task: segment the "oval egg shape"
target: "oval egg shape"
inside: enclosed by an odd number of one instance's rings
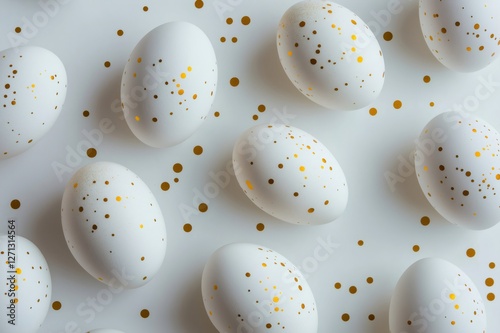
[[[5,333],[34,333],[38,331],[43,323],[49,310],[51,302],[52,287],[50,271],[45,258],[36,245],[27,239],[21,236],[14,236],[0,235],[0,258],[2,265],[2,296],[0,299],[0,304],[4,313],[0,322],[0,332]],[[17,246],[11,247],[13,243]]]
[[[299,129],[289,126],[277,126],[262,124],[254,127],[244,132],[235,144],[233,151],[233,164],[236,177],[240,186],[251,201],[265,212],[279,219],[290,223],[308,225],[318,225],[331,222],[340,216],[346,209],[348,197],[348,191],[347,182],[343,171],[336,159],[326,147],[311,135]]]
[[[187,139],[201,126],[211,107],[215,97],[218,73],[216,56],[210,40],[200,28],[188,22],[171,22],[159,26],[144,36],[133,50],[123,72],[121,91],[122,106],[127,124],[136,137],[147,145],[159,148],[173,146]]]
[[[385,73],[385,65],[382,51],[376,38],[368,26],[355,14],[348,9],[331,1],[300,1],[287,10],[280,21],[277,36],[277,46],[280,61],[288,77],[299,91],[314,102],[328,109],[347,110],[359,109],[366,106],[375,100],[383,88]]]
[[[500,52],[500,2],[492,0],[479,1],[463,0],[420,0],[419,14],[421,29],[428,47],[437,60],[450,69],[461,72],[473,72],[484,68],[494,61]]]
[[[415,157],[415,163],[418,181],[425,196],[430,203],[445,219],[468,229],[479,230],[490,228],[500,222],[500,209],[497,198],[497,192],[500,188],[500,135],[492,126],[485,121],[473,115],[453,111],[443,113],[435,117],[426,125],[417,141]]]
[[[214,326],[221,332],[245,332],[262,333],[266,332],[316,333],[318,328],[318,316],[314,296],[306,280],[298,269],[288,260],[277,252],[262,246],[244,243],[234,243],[222,247],[215,251],[209,259],[204,269],[202,277],[202,293],[205,309]]]
[[[166,250],[166,229],[162,213],[155,198],[146,184],[133,172],[121,165],[109,162],[97,162],[83,167],[76,172],[65,187],[61,208],[63,232],[69,248],[76,260],[91,276],[112,287],[121,286],[128,289],[139,287],[149,282],[162,265]]]
[[[478,290],[471,279],[458,267],[445,260],[436,258],[425,258],[416,262],[405,271],[399,280],[393,292],[390,304],[389,317],[390,333],[418,333],[422,332],[433,333],[448,333],[459,332],[482,333],[486,332],[486,319],[485,308]]]
[[[65,100],[67,88],[67,77],[65,67],[59,58],[49,50],[39,47],[31,46],[15,47],[0,52],[0,88],[3,99],[0,112],[0,159],[10,158],[27,150],[37,142],[51,129],[58,118]]]

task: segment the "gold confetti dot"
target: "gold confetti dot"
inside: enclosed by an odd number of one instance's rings
[[[216,117],[216,118],[220,116],[220,112],[216,111],[214,113],[214,117]]]
[[[194,4],[197,9],[199,9],[203,8],[204,4],[205,3],[201,0],[196,0]]]
[[[112,65],[111,64],[110,61],[105,61],[104,64],[105,67],[108,68]]]
[[[162,187],[160,188],[164,191],[168,191],[170,188],[170,184],[167,182],[163,182],[160,187]]]
[[[414,252],[419,252],[420,250],[420,246],[418,245],[414,245],[413,248],[412,248]]]
[[[226,22],[229,26],[230,25],[233,23],[233,19],[230,17],[229,16],[226,20]]]
[[[357,287],[353,286],[349,287],[349,292],[352,294],[356,294],[357,290]]]
[[[230,85],[234,87],[237,87],[238,86],[240,82],[238,78],[236,77],[234,77],[230,79]]]
[[[369,320],[371,321],[375,320],[375,315],[374,314],[370,314],[368,317]]]
[[[241,23],[244,25],[249,25],[251,22],[251,20],[249,16],[243,16],[241,19]]]
[[[494,279],[492,278],[487,278],[485,281],[485,285],[489,287],[493,286],[494,284]]]
[[[90,158],[95,158],[97,154],[97,150],[94,148],[89,148],[87,151],[87,156]]]
[[[88,117],[90,114],[91,113],[87,110],[84,110],[82,114],[83,114],[84,117]]]
[[[117,35],[119,36],[123,36],[124,32],[124,31],[120,29],[118,30],[117,31]]]
[[[192,231],[192,225],[188,223],[184,224],[183,228],[184,232],[188,233]]]
[[[487,300],[490,301],[494,301],[495,299],[495,294],[493,293],[488,293],[487,296]]]
[[[238,40],[237,37],[232,37],[231,41],[234,43],[237,43]]]
[[[342,313],[341,319],[345,322],[349,321],[350,319],[350,315],[346,313],[344,313],[343,315]]]
[[[466,253],[467,257],[471,258],[475,256],[476,254],[476,253],[475,249],[471,248],[470,248],[466,250]]]
[[[148,6],[144,6],[143,9],[144,12],[147,12],[149,10]]]
[[[193,148],[193,153],[196,155],[201,155],[203,152],[203,147],[198,145]]]
[[[182,164],[178,163],[177,163],[173,165],[173,170],[175,173],[179,173],[182,172],[183,168]]]
[[[226,42],[226,38],[223,36],[221,37],[220,38],[220,42],[222,43]]]
[[[429,104],[432,108],[433,106],[434,108],[435,104],[434,102],[430,102]]]
[[[429,83],[431,80],[430,76],[426,75],[423,77],[423,81],[426,83]]]
[[[372,277],[368,277],[366,280],[368,284],[372,284],[374,280]]]
[[[335,289],[340,289],[341,287],[341,283],[340,282],[336,282],[334,285]]]
[[[259,113],[260,111],[261,113],[266,111],[266,106],[262,104],[260,105],[259,105],[257,109],[258,109]]]
[[[265,229],[265,225],[263,223],[259,223],[256,225],[256,229],[259,231],[263,231]]]
[[[15,199],[11,201],[10,205],[12,209],[19,209],[21,206],[21,202],[17,199]]]
[[[62,306],[61,302],[57,301],[54,301],[52,304],[52,308],[56,311],[60,310],[62,307]]]
[[[423,216],[420,220],[421,224],[424,226],[428,226],[430,223],[430,218],[427,216]]]
[[[199,211],[203,213],[207,211],[208,209],[208,205],[205,203],[200,203],[198,207]]]
[[[393,107],[396,109],[400,109],[402,106],[402,102],[399,100],[395,100],[393,103]]]
[[[388,31],[386,31],[383,35],[384,40],[386,41],[390,41],[393,39],[393,35],[392,32]]]
[[[375,116],[378,112],[378,110],[377,109],[373,107],[374,108],[370,108],[369,110],[369,114],[372,116]]]
[[[357,246],[363,246],[364,245],[364,241],[362,240],[358,240],[357,244],[359,245]]]
[[[253,121],[254,120],[255,121],[259,119],[259,116],[255,114],[252,116]]]
[[[21,27],[16,27],[15,30],[16,33],[21,33],[22,30]]]
[[[494,262],[490,262],[489,264],[489,268],[492,269],[494,269],[496,265]]]
[[[150,314],[149,310],[145,309],[143,309],[142,311],[141,309],[140,315],[141,317],[146,319],[147,318],[151,315]]]

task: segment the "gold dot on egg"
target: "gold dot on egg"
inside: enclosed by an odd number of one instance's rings
[[[243,16],[241,19],[241,23],[244,25],[249,25],[251,22],[251,20],[249,16]]]
[[[179,173],[182,172],[183,168],[182,164],[178,163],[177,163],[173,165],[173,170],[175,173]]]
[[[230,80],[230,85],[234,87],[237,87],[238,86],[240,82],[238,78],[236,77],[232,77]]]
[[[420,223],[424,226],[428,226],[430,223],[430,218],[428,216],[424,216],[420,219]]]
[[[429,75],[425,75],[423,78],[423,82],[428,83],[432,80],[431,79]]]
[[[378,110],[377,109],[373,107],[374,108],[370,108],[369,110],[369,114],[372,116],[375,116],[378,112]]]
[[[207,211],[208,209],[208,205],[205,203],[200,203],[198,207],[199,211],[203,213]]]
[[[87,151],[87,156],[90,158],[95,158],[97,154],[97,150],[94,148],[89,148]]]
[[[143,309],[142,311],[141,309],[140,316],[145,319],[149,317],[150,315],[150,314],[149,310],[145,309]]]
[[[192,231],[192,225],[188,223],[184,224],[183,228],[184,232],[188,233]]]
[[[350,319],[350,315],[346,313],[344,313],[343,315],[342,313],[341,319],[345,322],[349,321]]]
[[[193,148],[193,153],[196,155],[201,155],[203,152],[203,147],[198,145]]]
[[[15,210],[20,208],[21,206],[21,202],[17,199],[15,199],[11,201],[10,205],[12,209],[16,209]]]
[[[57,301],[54,301],[52,304],[52,308],[56,311],[60,310],[62,307],[62,306],[61,302]]]
[[[170,188],[170,184],[167,182],[163,182],[160,186],[163,191],[168,191]]]
[[[84,110],[82,114],[83,114],[83,117],[89,117],[90,113],[88,110]]]
[[[414,245],[412,249],[414,252],[419,252],[420,250],[420,246],[418,245]]]
[[[467,257],[471,258],[475,256],[476,254],[476,253],[475,249],[471,248],[470,248],[466,250],[466,253]]]
[[[205,3],[201,0],[196,0],[194,4],[197,9],[199,9],[203,8],[204,4]]]
[[[393,35],[392,32],[388,31],[386,31],[383,35],[384,40],[386,41],[390,41],[393,39]]]
[[[263,223],[259,223],[256,225],[256,229],[259,231],[263,231],[265,229],[265,225]]]
[[[117,35],[119,36],[123,36],[124,32],[124,31],[120,29],[118,30],[117,31]]]
[[[399,100],[395,100],[393,103],[393,107],[396,109],[400,109],[402,106],[402,102]]]
[[[21,27],[16,27],[15,30],[16,33],[21,33],[22,30]]]
[[[112,65],[111,64],[110,61],[105,61],[104,64],[105,67],[108,68]]]
[[[495,299],[495,294],[493,293],[488,293],[487,296],[487,300],[490,301],[494,301]]]

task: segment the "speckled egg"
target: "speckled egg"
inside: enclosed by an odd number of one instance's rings
[[[0,322],[0,333],[34,333],[38,331],[44,321],[50,307],[52,290],[51,275],[46,260],[38,248],[29,240],[20,236],[14,236],[0,235],[0,254],[2,285],[0,304],[2,311],[2,318]]]
[[[463,72],[471,72],[479,70],[485,67],[495,60],[500,52],[500,2],[492,0],[475,1],[467,0],[420,0],[419,13],[421,28],[427,44],[433,55],[444,65],[453,70]]]
[[[97,162],[83,167],[76,172],[66,186],[62,202],[62,223],[64,235],[71,253],[82,267],[95,278],[104,283],[113,287],[136,288],[148,283],[162,265],[166,250],[166,229],[164,219],[158,203],[148,187],[137,175],[123,166],[109,162]]]
[[[394,290],[390,304],[389,319],[391,333],[418,333],[422,332],[433,333],[446,333],[461,332],[486,333],[486,319],[485,308],[478,290],[473,282],[460,268],[445,260],[436,258],[426,258],[418,261],[409,267],[400,278]]]
[[[263,124],[254,127],[244,132],[235,144],[233,151],[233,164],[236,177],[240,186],[251,201],[265,212],[277,218],[290,223],[309,225],[317,225],[331,222],[340,216],[346,209],[348,197],[348,190],[346,178],[338,162],[329,150],[321,143],[311,135],[297,128],[289,126],[279,126]]]
[[[52,128],[60,113],[66,96],[67,86],[67,78],[65,68],[62,62],[54,53],[41,47],[29,46],[6,49],[0,53],[0,90],[3,97],[0,106],[0,160],[18,155],[31,147],[38,141]]]
[[[469,229],[477,230],[490,228],[500,221],[500,211],[497,192],[500,188],[500,135],[490,124],[476,116],[452,111],[443,113],[435,117],[426,125],[417,141],[415,159],[418,181],[423,192],[430,203],[441,215],[449,221]]]
[[[128,126],[138,139],[152,147],[166,147],[175,145],[187,139],[201,126],[211,107],[215,97],[218,73],[216,56],[210,40],[201,29],[191,23],[183,22],[171,22],[159,26],[145,35],[133,50],[123,72],[121,91],[122,106]]]
[[[318,104],[330,109],[350,110],[365,107],[376,99],[383,88],[385,73],[385,66],[382,51],[376,38],[368,26],[355,14],[348,9],[330,1],[299,1],[287,10],[280,21],[277,36],[277,44],[280,61],[288,77],[296,87],[300,91],[307,97]]]
[[[280,254],[262,246],[243,243],[234,243],[222,247],[215,251],[209,259],[204,269],[202,277],[202,295],[206,311],[210,319],[219,332],[230,333],[248,332],[259,333],[287,332],[294,333],[316,333],[318,328],[318,315],[314,296],[306,280],[301,273],[293,264]]]

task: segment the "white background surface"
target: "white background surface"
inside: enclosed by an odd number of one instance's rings
[[[500,332],[499,301],[486,301],[489,292],[498,294],[498,286],[487,287],[484,282],[488,276],[500,281],[498,269],[489,269],[488,262],[500,263],[498,239],[499,226],[480,232],[467,231],[444,221],[429,204],[421,192],[414,174],[391,190],[384,176],[387,171],[397,173],[400,157],[408,160],[414,142],[424,125],[438,113],[477,99],[474,94],[482,78],[500,82],[500,62],[476,73],[462,74],[451,72],[436,61],[427,48],[419,28],[417,0],[400,0],[400,12],[383,21],[377,13],[389,7],[387,0],[337,1],[358,14],[375,31],[385,55],[387,80],[379,100],[366,108],[350,112],[329,111],[314,104],[300,94],[289,81],[279,63],[275,43],[277,25],[283,12],[296,1],[280,0],[207,0],[201,10],[191,1],[74,0],[58,6],[57,13],[25,40],[27,44],[45,47],[60,56],[68,72],[68,95],[60,117],[50,132],[29,151],[12,159],[0,161],[0,218],[16,217],[18,221],[18,233],[33,241],[45,255],[51,270],[53,285],[53,300],[62,302],[62,310],[51,309],[40,333],[82,332],[99,327],[117,328],[126,332],[216,332],[204,311],[200,289],[201,273],[208,256],[221,245],[237,241],[252,242],[273,248],[304,269],[316,298],[320,321],[319,332],[388,333],[388,308],[392,290],[403,271],[420,257],[437,256],[448,260],[462,268],[475,282],[484,299],[489,317],[489,332]],[[167,224],[168,240],[167,257],[161,270],[146,287],[114,295],[113,300],[95,311],[95,319],[76,311],[91,298],[96,298],[105,285],[95,280],[80,267],[67,249],[61,229],[60,206],[64,185],[72,174],[64,173],[60,181],[53,169],[54,162],[65,163],[68,150],[76,151],[85,138],[81,131],[95,129],[103,118],[111,119],[116,129],[95,146],[98,153],[94,160],[82,155],[74,169],[94,161],[112,161],[125,165],[140,176],[150,187],[160,203]],[[285,111],[295,116],[289,123],[314,135],[332,151],[346,173],[350,195],[347,212],[335,222],[320,227],[301,227],[278,221],[262,212],[247,199],[234,178],[215,198],[205,198],[209,208],[205,214],[190,215],[191,233],[183,232],[184,219],[178,208],[183,204],[192,205],[196,192],[212,181],[209,175],[225,169],[235,141],[247,127],[272,120],[276,113]],[[201,129],[185,142],[173,148],[157,149],[147,147],[135,138],[112,105],[119,97],[121,75],[129,54],[142,36],[158,25],[172,20],[186,20],[201,26],[213,43],[219,63],[219,85],[213,108]],[[11,47],[10,36],[43,9],[37,1],[0,0],[0,50]],[[472,111],[500,129],[500,91],[495,91],[488,99],[480,101]],[[338,245],[326,261],[319,262],[314,258],[315,249],[328,239]],[[174,163],[182,163],[184,170],[178,175],[171,170]],[[382,38],[384,31],[391,31],[395,37],[389,43]],[[22,202],[19,209],[11,210],[10,203],[14,198]],[[241,79],[238,88],[228,84],[231,76]],[[197,144],[203,147],[204,153],[197,157],[192,150]],[[430,217],[431,223],[426,227],[419,222],[423,215]],[[239,20],[247,14],[252,23],[245,27]],[[160,184],[166,181],[172,185],[169,191],[161,191]],[[467,248],[475,248],[476,254],[472,259],[466,256]],[[213,4],[226,4],[226,12],[220,13]],[[149,319],[140,318],[142,308],[150,311]],[[397,98],[404,103],[398,111],[392,105]],[[378,109],[377,116],[371,116],[368,111],[372,106]],[[264,223],[265,231],[257,232],[256,223]],[[343,312],[351,315],[348,323],[341,320]],[[431,83],[423,83],[423,75],[431,76]],[[267,106],[263,113],[256,111],[259,104]],[[348,290],[353,284],[358,292],[353,295]],[[421,247],[419,253],[411,250],[416,243]],[[235,20],[231,26],[225,22],[227,16]],[[82,117],[83,110],[90,110],[90,117]],[[335,282],[343,284],[341,289],[334,289]],[[372,284],[365,283],[368,276],[375,280]],[[375,321],[368,320],[368,314],[375,314]],[[117,36],[117,29],[125,31],[122,37]],[[109,69],[103,65],[106,60],[111,62]],[[229,40],[234,36],[238,38],[237,44]],[[77,330],[67,330],[74,324]],[[223,35],[228,41],[220,43]]]

